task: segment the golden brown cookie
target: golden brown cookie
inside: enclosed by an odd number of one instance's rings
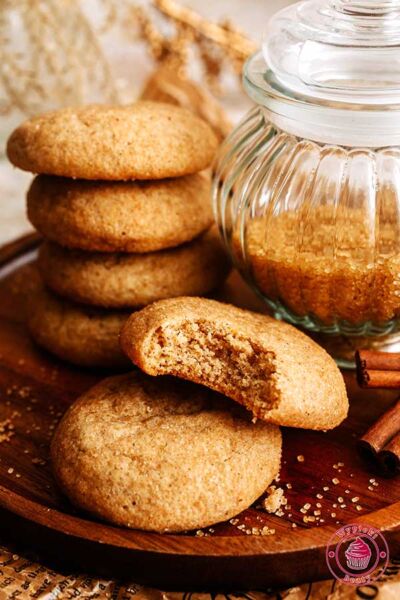
[[[221,244],[216,227],[212,229],[193,241],[180,247],[146,254],[118,254],[90,253],[83,251],[66,249],[54,243],[44,242],[39,253],[39,267],[45,283],[58,294],[78,302],[100,306],[118,308],[143,306],[160,299],[184,295],[203,295],[208,293],[224,280],[229,270],[230,262]]]
[[[180,107],[149,101],[143,101],[127,106],[90,105],[76,108],[65,108],[32,118],[21,124],[10,136],[7,146],[8,159],[17,167],[35,173],[55,175],[73,178],[106,180],[157,179],[182,176],[200,171],[208,167],[213,159],[218,144],[217,139],[210,126],[191,112]]]
[[[45,237],[64,246],[86,250],[105,252],[149,252],[176,246],[191,240],[210,227],[213,220],[210,199],[210,180],[202,173],[181,178],[148,182],[91,182],[80,180],[74,181],[58,177],[40,176],[34,179],[27,196],[28,215],[31,222]]]
[[[129,314],[123,312],[108,312],[104,310],[80,306],[59,298],[46,290],[42,288],[32,300],[31,314],[28,322],[28,326],[33,338],[38,344],[62,359],[75,364],[88,367],[124,368],[129,366],[129,362],[120,349],[119,340],[119,334],[122,326]]]
[[[269,317],[203,298],[177,298],[158,302],[132,315],[122,329],[121,340],[123,349],[136,365],[151,375],[172,374],[207,386],[232,398],[253,412],[256,417],[275,424],[321,430],[330,429],[340,424],[347,415],[348,401],[343,378],[333,359],[319,346],[308,337],[290,325],[275,320]]]
[[[265,490],[279,471],[281,448],[281,435],[278,427],[260,422],[253,425],[249,412],[205,388],[170,378],[151,378],[138,371],[102,381],[79,398],[66,413],[57,429],[51,445],[51,452],[54,474],[61,487],[73,503],[105,520],[128,527],[163,532],[175,532],[203,527],[231,518],[252,504]]]

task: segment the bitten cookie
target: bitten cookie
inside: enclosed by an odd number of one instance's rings
[[[106,180],[157,179],[182,176],[203,170],[210,165],[218,145],[217,139],[210,126],[191,112],[180,107],[149,101],[144,101],[128,106],[91,105],[84,107],[62,109],[29,119],[20,125],[10,136],[7,146],[7,156],[15,166],[34,173],[55,175],[73,178]]]
[[[75,364],[87,367],[121,368],[129,366],[129,362],[120,349],[119,340],[119,334],[122,326],[129,314],[122,312],[109,312],[99,309],[82,307],[61,299],[43,289],[37,293],[32,302],[31,313],[28,322],[28,326],[33,338],[38,344],[62,359]]]
[[[137,366],[152,375],[170,374],[202,384],[222,393],[245,406],[258,418],[281,425],[321,430],[330,429],[340,424],[348,413],[348,401],[343,378],[333,359],[319,346],[308,337],[290,325],[275,320],[267,316],[250,312],[212,300],[197,298],[178,298],[158,302],[132,315],[124,326],[121,335],[122,348]]]
[[[184,295],[205,295],[222,283],[229,270],[230,263],[220,241],[217,229],[213,228],[195,240],[177,248],[146,254],[116,254],[92,253],[76,250],[68,250],[56,244],[45,242],[39,251],[39,267],[45,283],[52,289],[61,295],[78,302],[100,306],[118,308],[144,306],[159,299]]]
[[[176,246],[191,240],[210,227],[213,221],[210,199],[210,180],[203,173],[175,179],[147,182],[91,182],[80,180],[74,181],[56,177],[40,176],[34,179],[27,196],[28,217],[34,226],[47,238],[64,246],[92,251],[109,252],[149,252]]]
[[[260,422],[253,424],[247,411],[205,388],[171,378],[151,378],[138,371],[102,381],[78,399],[63,417],[52,441],[51,452],[54,474],[60,486],[73,503],[105,520],[128,527],[161,532],[175,532],[203,527],[231,518],[252,504],[265,490],[279,471],[281,448],[281,435],[278,427]]]

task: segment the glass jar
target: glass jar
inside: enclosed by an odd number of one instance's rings
[[[400,319],[400,2],[391,0],[307,0],[288,7],[276,15],[269,24],[262,50],[249,60],[244,69],[244,86],[256,105],[225,141],[216,164],[213,194],[214,210],[220,230],[236,266],[278,317],[317,334],[346,367],[355,347],[372,346],[390,349],[399,341]]]

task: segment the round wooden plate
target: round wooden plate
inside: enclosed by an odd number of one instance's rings
[[[73,564],[82,571],[93,570],[104,575],[123,576],[152,586],[185,589],[193,588],[256,589],[322,579],[330,575],[325,560],[325,547],[330,537],[341,524],[356,522],[367,523],[382,529],[393,550],[399,539],[400,523],[400,478],[384,480],[368,470],[355,453],[355,440],[395,397],[393,393],[378,391],[362,391],[357,388],[353,373],[344,373],[351,400],[350,417],[334,432],[325,433],[285,429],[281,477],[278,485],[284,489],[287,502],[280,516],[268,514],[259,504],[245,511],[232,522],[219,524],[207,530],[180,535],[159,535],[109,526],[75,510],[60,493],[52,478],[48,457],[48,446],[57,421],[75,398],[107,373],[80,370],[63,363],[36,347],[29,338],[24,323],[29,312],[31,292],[37,274],[33,263],[35,246],[40,238],[34,233],[2,248],[0,252],[0,505],[0,527],[23,545],[28,542],[47,556],[56,556]],[[257,309],[258,303],[234,274],[219,297]],[[259,535],[271,530],[275,530],[275,534]]]

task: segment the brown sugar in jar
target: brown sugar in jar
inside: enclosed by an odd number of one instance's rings
[[[304,219],[296,212],[290,211],[266,218],[259,217],[248,222],[244,252],[246,261],[253,279],[261,292],[271,301],[278,302],[296,316],[309,316],[328,326],[343,321],[355,326],[367,322],[384,323],[398,316],[400,311],[400,253],[398,245],[397,230],[390,219],[380,223],[379,230],[371,229],[366,222],[362,211],[355,209],[343,209],[327,205],[311,209],[303,208]],[[239,236],[235,236],[234,246],[237,253]]]

